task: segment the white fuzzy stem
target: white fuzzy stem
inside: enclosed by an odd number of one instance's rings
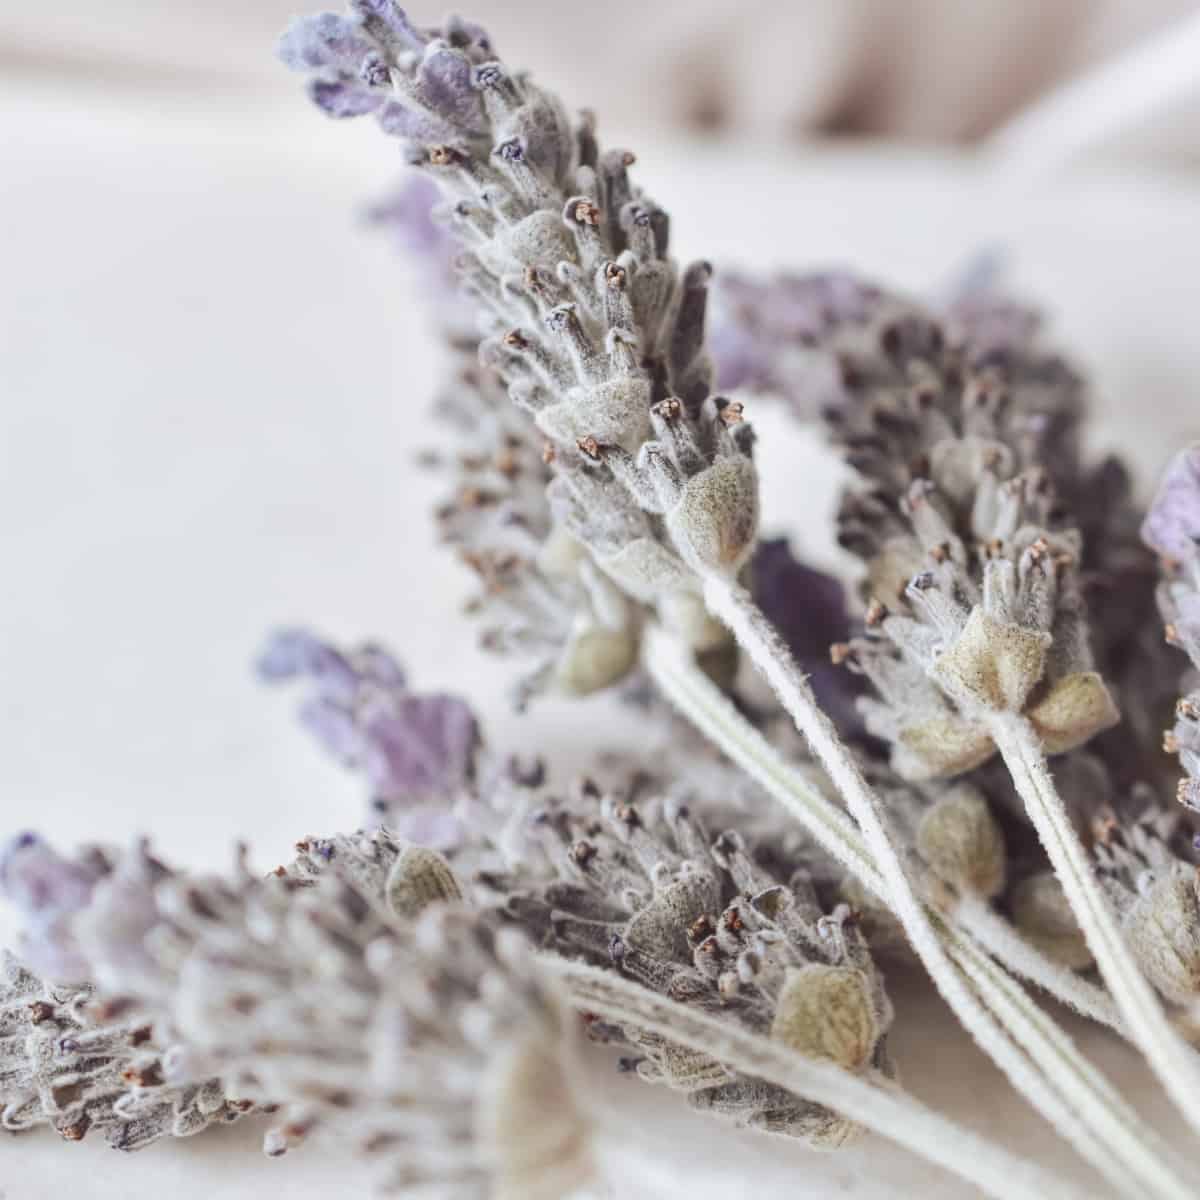
[[[831,1109],[947,1169],[1002,1200],[1044,1200],[1046,1196],[1083,1198],[1086,1193],[1025,1159],[1018,1158],[933,1111],[898,1090],[876,1086],[829,1062],[809,1059],[784,1046],[660,996],[612,972],[546,955],[542,960],[560,977],[580,1004],[604,1019],[635,1025],[718,1059],[733,1070],[775,1085]]]
[[[947,917],[931,913],[931,919],[955,961],[993,1014],[1045,1075],[1061,1097],[1056,1124],[1087,1159],[1107,1158],[1105,1166],[1095,1163],[1109,1179],[1120,1180],[1129,1194],[1144,1194],[1134,1177],[1152,1189],[1152,1194],[1176,1198],[1189,1196],[1180,1171],[1172,1172],[1170,1151],[1076,1048],[1068,1036],[987,953]],[[676,638],[652,626],[643,639],[643,663],[664,696],[714,744],[797,819],[832,857],[851,868],[866,888],[889,906],[888,893],[855,826],[809,780],[783,760],[698,667]]]
[[[954,908],[954,923],[969,932],[980,945],[1017,975],[1033,983],[1080,1014],[1107,1026],[1128,1038],[1115,1005],[1106,990],[1080,977],[1067,967],[1053,961],[1030,944],[1011,924],[980,897],[965,895]]]
[[[989,720],[990,730],[1099,967],[1129,1032],[1173,1100],[1194,1129],[1200,1130],[1200,1058],[1171,1024],[1155,992],[1138,967],[1094,874],[1049,772],[1041,742],[1032,726],[1018,714],[999,714]]]
[[[771,686],[847,804],[886,887],[886,895],[911,944],[944,999],[977,1043],[998,1065],[1013,1085],[1085,1158],[1123,1189],[1129,1188],[1131,1163],[1118,1166],[1105,1146],[1087,1135],[1086,1117],[1063,1102],[1061,1082],[1047,1062],[1034,1065],[1001,1028],[949,956],[934,926],[935,918],[917,896],[902,861],[885,827],[882,807],[851,754],[820,707],[786,645],[746,591],[732,579],[714,575],[705,580],[705,604],[730,630]],[[1188,1194],[1178,1186],[1163,1194],[1179,1196]],[[1091,1096],[1090,1106],[1101,1105],[1101,1097]]]

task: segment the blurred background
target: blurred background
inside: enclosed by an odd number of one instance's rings
[[[399,179],[400,151],[369,123],[327,121],[274,59],[274,40],[302,0],[0,0],[0,832],[33,825],[64,844],[150,832],[165,855],[201,866],[226,864],[232,838],[247,837],[264,869],[285,858],[294,839],[358,822],[359,790],[294,728],[288,700],[255,687],[248,664],[266,631],[280,623],[305,623],[337,639],[383,638],[405,659],[417,689],[469,690],[495,745],[572,760],[575,744],[617,745],[639,736],[635,721],[611,702],[547,703],[517,721],[506,700],[510,668],[480,654],[458,614],[470,577],[435,544],[429,514],[442,485],[413,462],[434,433],[426,414],[441,366],[414,274],[362,214]],[[921,295],[942,293],[983,252],[1000,253],[1013,289],[1043,309],[1050,329],[1095,381],[1094,443],[1128,454],[1144,489],[1174,445],[1199,433],[1200,349],[1200,15],[1183,0],[817,0],[778,2],[477,0],[463,13],[487,24],[504,55],[597,116],[603,140],[638,151],[638,179],[670,213],[677,253],[756,271],[847,266]],[[329,1195],[341,1177],[338,1157],[265,1163],[247,1130],[112,1162],[102,1146],[31,1138],[0,1144],[0,1194],[12,1200],[50,1200],[68,1187],[99,1200],[158,1194],[219,1200]],[[1051,1154],[1053,1140],[925,996],[931,1018],[902,1028],[895,1048],[916,1093],[1032,1153]],[[839,566],[828,528],[838,472],[766,403],[749,409],[759,429],[766,525],[818,565]],[[956,1184],[905,1155],[877,1147],[824,1160],[746,1143],[756,1156],[755,1196],[961,1196]],[[736,1197],[739,1175],[683,1116],[669,1139],[686,1195]],[[1147,1081],[1126,1049],[1081,1030],[1080,1037],[1131,1095]],[[442,0],[410,5],[415,20],[437,19]]]
[[[963,143],[982,138],[1046,91],[1195,11],[1190,0],[971,0],[750,0],[734,5],[708,0],[610,0],[598,5],[557,4],[546,0],[478,0],[464,13],[486,25],[509,60],[538,64],[539,77],[603,111],[607,120],[662,130],[683,128],[728,135],[798,139],[826,135]],[[34,7],[5,1],[0,18],[0,69],[141,89],[146,95],[181,89],[196,99],[237,89],[250,105],[279,98],[281,88],[268,51],[280,27],[297,10],[296,0],[69,0]],[[1180,124],[1155,143],[1154,150],[1194,155],[1200,130]]]

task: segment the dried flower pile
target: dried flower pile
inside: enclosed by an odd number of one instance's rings
[[[384,1194],[551,1199],[605,1184],[605,1146],[623,1122],[586,1088],[581,1046],[609,1042],[621,1067],[715,1117],[832,1151],[869,1129],[905,1145],[997,1197],[1074,1196],[1071,1185],[929,1110],[897,1081],[885,969],[898,953],[921,961],[958,1017],[1019,1090],[1120,1195],[1193,1196],[1182,1160],[1083,1057],[1026,986],[1045,990],[1141,1049],[1186,1118],[1200,1123],[1200,897],[1188,809],[1200,812],[1200,699],[1172,645],[1200,669],[1200,450],[1183,451],[1144,515],[1117,460],[1092,463],[1082,449],[1087,390],[1026,309],[977,286],[937,310],[843,274],[718,281],[709,336],[711,265],[671,257],[669,216],[635,184],[631,152],[601,148],[594,124],[502,62],[483,29],[462,19],[420,28],[391,0],[351,0],[349,12],[296,20],[280,52],[331,118],[373,117],[419,178],[372,213],[420,261],[448,368],[437,406],[454,446],[426,456],[450,481],[437,530],[478,576],[482,648],[522,658],[515,702],[616,690],[645,711],[647,746],[563,780],[488,746],[465,699],[414,692],[396,658],[371,642],[345,651],[302,629],[277,632],[257,661],[264,681],[304,685],[299,718],[328,753],[362,776],[368,807],[358,830],[298,841],[295,860],[262,877],[239,851],[229,873],[199,874],[161,862],[146,843],[58,853],[33,834],[17,835],[0,858],[0,885],[24,930],[0,977],[0,1122],[13,1132],[48,1124],[69,1141],[97,1131],[122,1150],[236,1119],[265,1120],[265,1152],[290,1152],[311,1136],[352,1144]],[[754,437],[742,404],[751,393],[822,422],[856,477],[838,511],[839,542],[861,561],[861,616],[837,582],[796,562],[785,542],[760,540]],[[1184,692],[1164,744],[1184,769],[1176,807],[1163,803],[1163,690]]]

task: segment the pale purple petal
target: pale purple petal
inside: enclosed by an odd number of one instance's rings
[[[365,59],[376,51],[372,42],[365,37],[355,22],[330,12],[313,16],[298,18],[289,27],[280,39],[277,53],[284,64],[294,70],[310,70],[331,67],[357,74]]]
[[[350,8],[357,13],[365,29],[382,42],[408,50],[419,51],[428,42],[428,37],[412,24],[404,10],[392,0],[350,0]]]
[[[353,656],[363,677],[385,689],[401,693],[407,686],[407,676],[402,666],[388,650],[379,644],[371,642],[362,644],[355,652]]]
[[[1141,530],[1144,542],[1163,556],[1182,562],[1191,561],[1197,554],[1197,546],[1200,539],[1200,443],[1182,450],[1167,468]]]
[[[321,696],[314,696],[301,703],[298,714],[300,724],[323,746],[325,750],[346,765],[354,765],[360,762],[366,750],[364,735],[350,709]]]
[[[335,80],[315,79],[309,85],[309,94],[314,103],[330,116],[339,119],[351,118],[374,112],[383,104],[385,97],[377,91],[373,91],[360,81],[343,77]]]
[[[377,111],[377,119],[384,133],[390,136],[401,137],[419,142],[430,143],[440,142],[451,138],[454,132],[451,127],[427,115],[406,107],[398,101],[389,98]]]
[[[37,835],[23,832],[11,840],[0,855],[0,892],[28,921],[39,921],[75,912],[86,906],[101,872],[93,865],[64,858]]]
[[[422,99],[455,127],[472,130],[482,127],[483,110],[481,97],[472,82],[472,65],[465,55],[455,50],[435,45],[429,48],[418,70],[417,83]]]
[[[319,694],[333,701],[349,704],[353,702],[359,687],[358,674],[348,660],[335,648],[303,629],[289,628],[272,633],[256,662],[257,675],[265,682],[276,682],[307,675],[317,683]]]
[[[469,776],[478,739],[478,731],[474,715],[464,702],[453,696],[436,694],[406,697],[393,712],[380,712],[367,717],[365,724],[367,747],[364,765],[375,792],[385,795],[409,795],[450,794],[460,788]]]

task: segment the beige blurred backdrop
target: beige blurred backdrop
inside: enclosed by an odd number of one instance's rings
[[[889,136],[908,140],[967,141],[984,135],[1047,89],[1197,10],[1194,0],[750,0],[734,4],[711,0],[605,0],[601,3],[564,3],[559,0],[473,0],[462,12],[487,25],[508,59],[540,64],[539,78],[593,104],[622,127],[686,126],[768,139],[818,134]],[[295,0],[64,0],[41,4],[0,2],[0,71],[35,72],[144,88],[186,88],[194,95],[231,87],[275,95],[280,91],[269,49],[284,23],[301,5]],[[1168,139],[1171,151],[1193,152],[1191,123]],[[443,15],[436,0],[432,8],[411,4],[414,17]]]

